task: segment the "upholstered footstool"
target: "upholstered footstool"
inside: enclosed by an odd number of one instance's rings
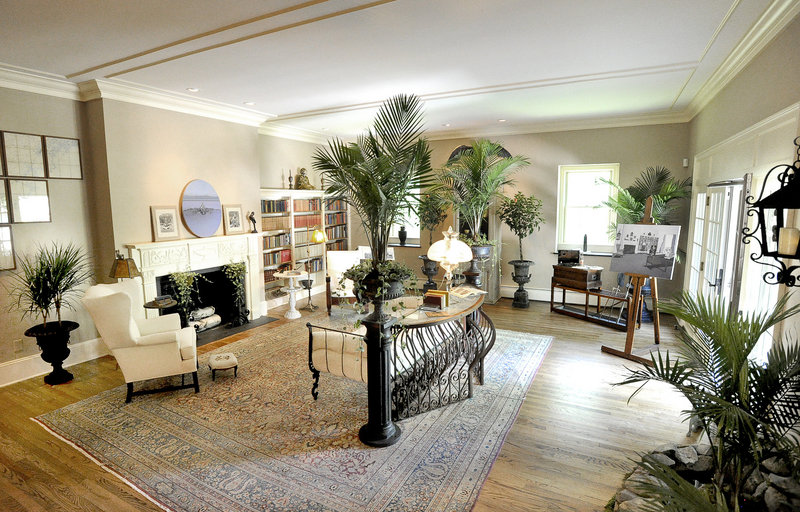
[[[212,381],[215,380],[215,371],[233,369],[234,371],[234,375],[236,378],[238,371],[238,362],[236,356],[231,353],[221,353],[219,354],[214,354],[209,357],[208,364],[212,372]]]

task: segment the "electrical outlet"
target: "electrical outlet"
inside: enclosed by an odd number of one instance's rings
[[[19,338],[13,341],[13,344],[14,352],[17,353],[24,351],[24,348],[23,339]]]

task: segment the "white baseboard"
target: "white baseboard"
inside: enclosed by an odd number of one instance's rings
[[[37,353],[17,359],[0,363],[0,387],[31,378],[47,374],[52,371],[52,367],[41,359],[41,355]],[[67,367],[95,359],[110,353],[99,338],[69,345],[70,353],[63,366]]]
[[[551,297],[551,290],[548,288],[544,289],[540,288],[531,288],[525,287],[525,289],[528,293],[529,300],[532,300],[550,303]],[[571,292],[566,292],[566,303],[571,304],[578,304],[583,305],[585,302],[585,295],[581,293]],[[513,298],[515,291],[519,288],[516,286],[502,285],[500,291],[500,297]],[[555,297],[556,302],[560,303],[561,295],[561,290],[556,290]]]

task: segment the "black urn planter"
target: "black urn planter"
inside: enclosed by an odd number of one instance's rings
[[[438,262],[430,259],[425,255],[420,255],[419,257],[423,262],[422,272],[427,277],[427,281],[423,285],[423,293],[428,291],[437,289],[437,285],[433,279],[438,273]]]
[[[398,233],[398,238],[401,246],[405,246],[405,245],[407,238],[407,234],[408,234],[405,228],[405,226],[401,226]]]
[[[530,266],[534,264],[534,262],[527,260],[512,260],[508,263],[514,266],[514,271],[511,278],[518,284],[518,289],[515,291],[512,306],[518,308],[529,308],[529,303],[528,294],[524,287],[531,279],[530,270]]]
[[[73,375],[62,367],[63,363],[70,353],[68,346],[71,332],[79,327],[78,323],[70,321],[54,321],[45,325],[39,324],[26,330],[24,335],[36,338],[37,344],[42,351],[41,356],[44,361],[52,365],[53,371],[43,378],[46,384],[53,385],[65,383],[73,379]]]
[[[479,262],[490,258],[493,247],[492,245],[473,245],[471,248],[473,255],[469,268],[463,272],[467,284],[480,288],[483,284]]]

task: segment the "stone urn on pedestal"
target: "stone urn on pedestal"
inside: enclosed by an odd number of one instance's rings
[[[532,261],[526,260],[513,260],[508,263],[514,266],[514,270],[512,276],[513,281],[518,284],[518,289],[515,291],[512,306],[519,308],[528,308],[529,306],[528,293],[523,286],[531,280],[530,270],[530,266],[534,264]]]
[[[420,255],[419,257],[423,262],[422,272],[427,277],[427,281],[423,285],[423,293],[428,291],[437,289],[437,284],[433,279],[438,273],[437,262],[433,260],[429,259],[427,255]]]
[[[532,234],[534,230],[538,231],[544,220],[541,212],[542,202],[534,196],[526,196],[519,191],[513,198],[504,198],[498,212],[502,221],[507,225],[518,238],[520,256],[519,260],[513,260],[508,262],[515,267],[512,276],[513,281],[519,285],[514,294],[513,307],[522,308],[529,308],[528,293],[523,287],[531,280],[530,267],[534,262],[524,259],[522,241],[526,237]]]

